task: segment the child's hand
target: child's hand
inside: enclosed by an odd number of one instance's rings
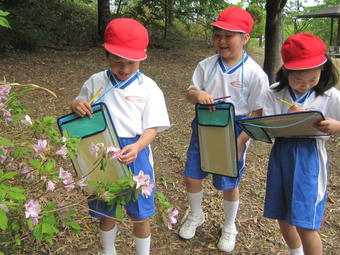
[[[92,108],[90,104],[87,101],[83,100],[79,100],[75,99],[77,100],[72,101],[71,106],[72,111],[78,115],[82,117],[86,115],[90,118],[92,118]]]
[[[238,156],[237,154],[238,160],[240,160],[243,154],[245,147],[246,142],[248,141],[250,137],[244,132],[240,132],[242,133],[238,136],[237,141]]]
[[[197,103],[202,104],[214,104],[214,100],[213,99],[207,92],[203,91],[196,91],[198,92],[197,95]]]
[[[294,105],[292,106],[288,109],[288,113],[301,112],[307,110],[297,105]]]
[[[198,90],[194,91],[195,98],[194,102],[196,103],[203,104],[214,104],[214,99],[206,92],[201,90]],[[215,111],[216,107],[214,106],[210,106],[209,109],[211,111]]]
[[[340,121],[338,121],[334,119],[330,118],[326,118],[326,120],[324,120],[320,121],[317,125],[317,128],[321,131],[325,133],[333,134],[338,133],[340,133]]]
[[[136,160],[138,155],[139,150],[139,146],[136,143],[125,146],[121,151],[121,155],[119,158],[120,162],[125,163],[123,164],[128,164]]]

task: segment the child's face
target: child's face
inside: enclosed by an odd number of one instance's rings
[[[214,31],[213,38],[213,44],[217,52],[222,56],[224,60],[228,62],[231,61],[239,61],[241,58],[243,53],[243,49],[244,45],[248,42],[249,38],[249,34],[245,34],[237,32],[228,31],[228,30],[217,29]]]
[[[308,91],[310,89],[316,86],[319,82],[322,69],[321,67],[320,67],[312,69],[299,71],[293,71],[288,73],[288,79],[290,87],[299,93],[304,93]]]
[[[109,54],[108,57],[109,64],[112,71],[116,76],[119,80],[123,81],[128,79],[138,70],[140,65],[140,61],[136,61],[128,60],[112,54]]]

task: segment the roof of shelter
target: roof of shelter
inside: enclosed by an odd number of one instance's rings
[[[336,5],[336,6],[320,9],[316,11],[314,11],[304,14],[297,16],[299,18],[306,18],[331,17],[339,17],[340,19],[340,5]]]

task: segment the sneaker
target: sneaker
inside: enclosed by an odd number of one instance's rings
[[[185,221],[181,227],[179,232],[179,236],[184,239],[190,239],[194,237],[195,236],[196,228],[200,226],[204,223],[205,219],[204,214],[203,214],[200,216],[193,215],[192,213],[189,213],[185,220]]]
[[[222,233],[218,243],[218,249],[225,252],[229,252],[233,251],[235,247],[237,231],[230,231],[222,230]]]
[[[108,252],[102,251],[97,254],[98,255],[116,255],[116,249],[115,248],[111,251],[113,252]]]

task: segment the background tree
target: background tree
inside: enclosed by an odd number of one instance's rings
[[[254,20],[255,25],[252,31],[252,37],[254,38],[258,38],[258,45],[261,49],[263,46],[264,31],[265,25],[265,19],[266,15],[264,7],[265,7],[265,1],[263,0],[253,0],[249,2],[249,6],[247,7],[247,11],[250,12]]]
[[[275,80],[275,76],[278,69],[280,68],[281,64],[280,48],[281,48],[283,37],[282,30],[283,32],[283,11],[286,4],[288,0],[266,0],[266,16],[265,35],[266,41],[265,54],[265,58],[263,66],[265,72],[267,73],[270,83],[273,83]]]
[[[101,40],[102,42],[104,38],[104,34],[106,26],[110,20],[111,19],[110,10],[110,0],[98,0],[98,32]],[[120,0],[119,2],[121,2]]]

